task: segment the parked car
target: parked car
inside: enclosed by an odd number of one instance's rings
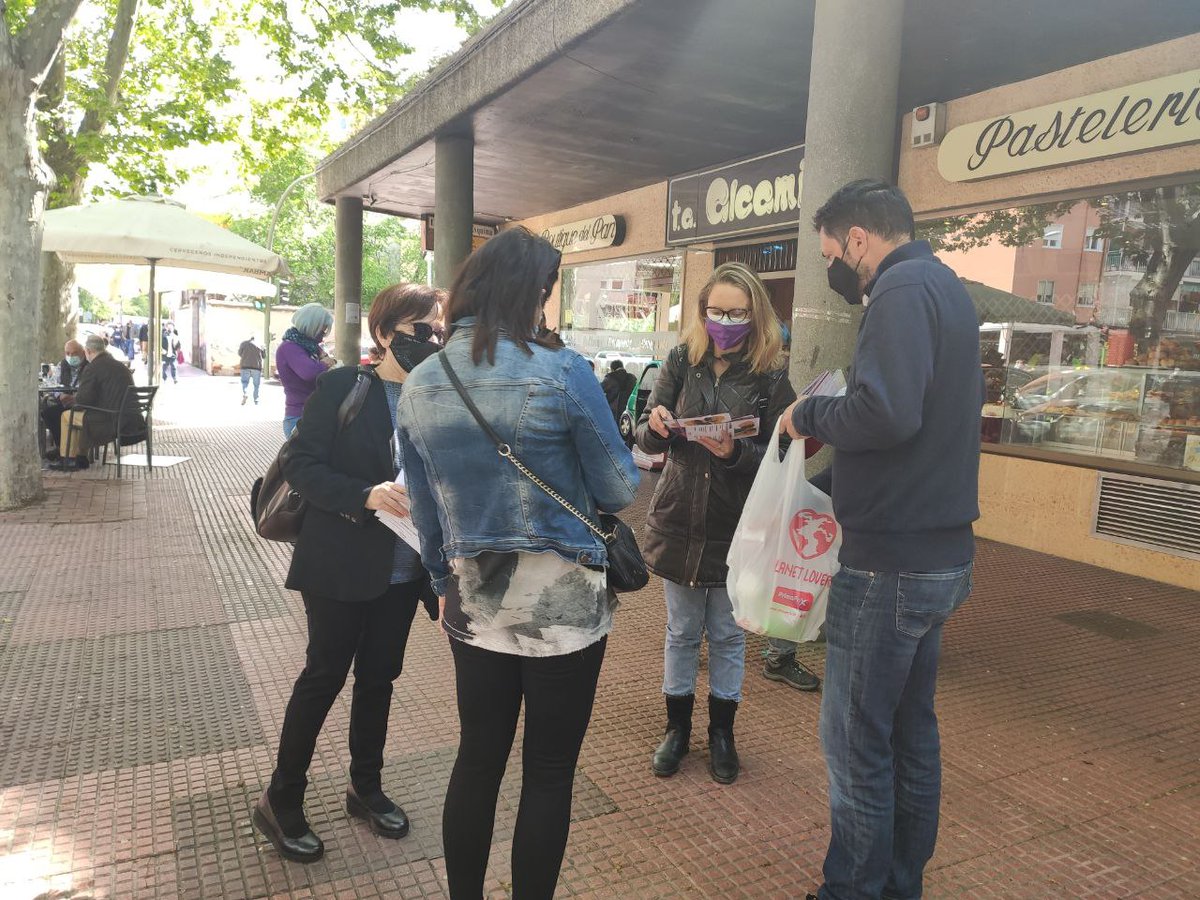
[[[641,374],[644,368],[652,361],[651,357],[618,350],[601,350],[592,357],[593,366],[599,378],[603,378],[608,373],[610,364],[614,360],[621,360],[626,370],[637,376]]]
[[[626,407],[619,419],[619,430],[627,446],[634,446],[634,430],[638,419],[644,410],[649,397],[661,369],[661,361],[655,360],[649,360],[645,365],[631,394]]]

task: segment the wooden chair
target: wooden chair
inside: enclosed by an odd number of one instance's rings
[[[141,387],[129,386],[125,391],[121,406],[122,410],[132,403],[136,404],[145,421],[145,429],[132,432],[122,430],[123,424],[119,410],[114,410],[76,404],[73,408],[113,417],[116,422],[116,432],[113,439],[103,445],[101,452],[101,465],[106,464],[109,445],[111,443],[116,456],[118,478],[122,476],[121,453],[122,447],[129,447],[146,442],[147,469],[152,473],[152,409],[158,386]],[[80,426],[72,424],[72,429],[81,430]]]

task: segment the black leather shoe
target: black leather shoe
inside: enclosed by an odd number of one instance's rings
[[[393,803],[392,811],[385,813],[378,813],[372,810],[351,787],[346,794],[346,808],[349,815],[366,820],[372,832],[381,837],[392,839],[404,838],[409,833],[410,823],[404,809]]]
[[[310,829],[298,838],[290,838],[285,835],[271,807],[267,793],[264,792],[253,813],[253,821],[258,830],[270,841],[280,855],[289,860],[305,864],[315,862],[322,858],[324,851],[323,841]]]
[[[658,777],[668,777],[673,775],[679,770],[682,760],[689,751],[694,695],[676,696],[666,695],[666,701],[668,720],[665,736],[654,752],[652,760],[652,770]]]

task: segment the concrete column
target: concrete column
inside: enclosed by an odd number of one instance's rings
[[[341,365],[357,366],[361,354],[362,316],[363,208],[361,198],[356,196],[340,196],[336,198],[335,217],[335,296],[334,317],[335,357]]]
[[[824,260],[820,257],[818,236],[811,227],[811,217],[836,189],[851,180],[868,176],[894,180],[894,159],[898,117],[897,102],[904,0],[872,0],[871,4],[847,3],[843,0],[816,0],[805,144],[792,331],[790,375],[798,391],[818,372],[828,368],[845,367],[851,360],[861,309],[852,307],[828,288]]]
[[[440,288],[449,288],[459,267],[472,250],[473,200],[473,163],[474,143],[472,135],[455,134],[437,137],[435,147],[434,273],[434,284]]]

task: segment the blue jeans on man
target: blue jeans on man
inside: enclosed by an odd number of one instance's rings
[[[253,380],[253,400],[256,406],[259,402],[260,388],[262,373],[261,369],[252,369],[242,367],[240,374],[241,386],[243,397],[243,404],[245,403],[247,395],[248,384]]]
[[[843,567],[833,580],[826,619],[827,655],[820,733],[828,769],[832,830],[820,900],[906,900],[921,897],[923,869],[933,854],[938,828],[941,781],[940,745],[934,698],[943,624],[972,591],[972,564],[950,570],[924,573],[869,572]]]

